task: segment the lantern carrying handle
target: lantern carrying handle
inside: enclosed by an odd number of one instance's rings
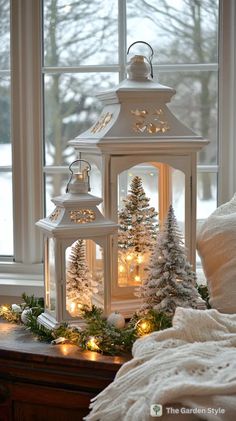
[[[144,41],[136,41],[134,42],[128,47],[127,54],[128,55],[132,46],[138,43],[141,43],[146,45],[150,48],[151,52],[151,53],[149,57],[150,58],[145,57],[150,65],[151,69],[151,70],[150,74],[153,79],[153,68],[152,61],[154,53],[153,49],[150,44]]]
[[[83,162],[87,164],[88,166],[86,170],[88,172],[92,171],[91,170],[91,166],[89,162],[85,160],[81,159],[78,159],[74,161],[68,166],[70,167],[68,167],[70,172],[71,172],[69,180],[66,187],[66,192],[67,194],[69,190],[69,186],[72,179],[74,173],[72,169],[72,167],[75,163],[79,163],[81,164]],[[90,189],[89,176],[88,177],[88,191],[92,190]]]

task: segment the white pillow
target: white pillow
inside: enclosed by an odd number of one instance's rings
[[[216,209],[204,223],[198,233],[197,238],[197,248],[202,261],[203,269],[207,280],[210,297],[210,305],[221,312],[226,313],[236,313],[236,193],[230,201]]]

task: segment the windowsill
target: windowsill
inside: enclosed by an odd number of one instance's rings
[[[20,297],[24,292],[28,295],[35,295],[36,297],[40,297],[44,296],[43,268],[43,264],[26,265],[18,263],[12,262],[5,262],[0,264],[0,294],[1,300],[0,304],[4,301],[4,297]]]

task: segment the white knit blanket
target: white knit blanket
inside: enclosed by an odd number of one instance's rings
[[[215,310],[197,310],[181,308],[177,308],[173,321],[173,327],[159,332],[155,332],[136,341],[133,347],[133,359],[122,366],[113,382],[92,401],[91,406],[92,410],[85,420],[90,421],[136,421],[155,420],[150,414],[150,406],[154,404],[163,404],[163,414],[160,421],[173,420],[193,421],[194,419],[236,421],[236,314],[222,314]]]

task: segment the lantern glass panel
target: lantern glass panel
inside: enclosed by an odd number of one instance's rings
[[[172,203],[179,228],[184,238],[185,232],[185,176],[183,172],[179,170],[172,168]]]
[[[91,307],[92,303],[103,308],[104,304],[103,296],[104,286],[104,263],[102,247],[91,240],[79,239],[70,246],[67,247],[65,255],[66,259],[66,302],[67,318],[77,318],[81,316],[81,309],[85,306]]]
[[[121,173],[118,180],[118,198],[119,220],[118,241],[118,283],[120,287],[133,286],[137,286],[146,278],[147,274],[146,270],[150,258],[152,241],[155,237],[158,217],[157,214],[159,198],[158,190],[159,174],[159,168],[148,163],[135,166]]]
[[[45,266],[46,294],[46,309],[52,313],[54,314],[56,310],[56,282],[55,261],[55,240],[52,238],[48,238],[46,241],[46,251],[45,262]]]
[[[119,174],[118,185],[118,209],[121,210],[124,204],[123,200],[126,198],[129,193],[130,185],[132,180],[135,176],[139,176],[142,181],[142,185],[147,196],[150,200],[149,204],[154,207],[157,212],[159,207],[158,202],[158,190],[159,172],[158,168],[148,163],[137,165]]]

